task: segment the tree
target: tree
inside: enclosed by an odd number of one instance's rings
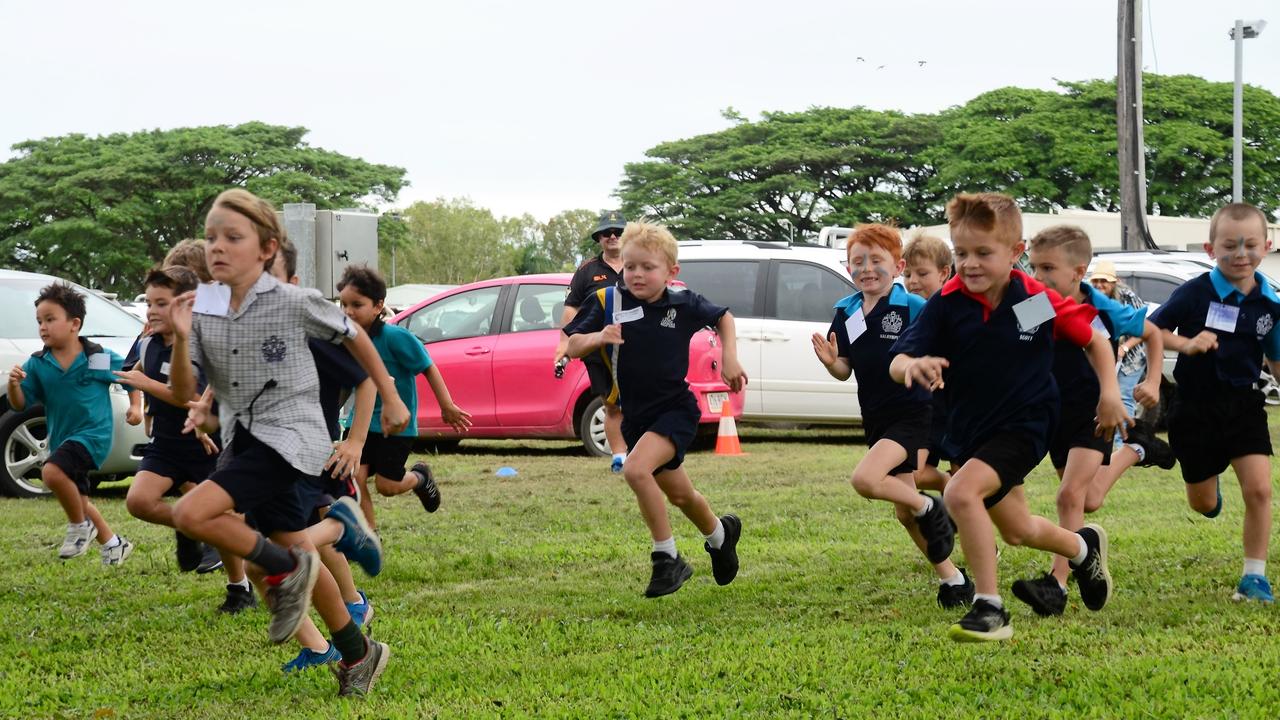
[[[323,209],[392,202],[404,184],[404,169],[362,161],[305,144],[306,128],[253,124],[161,130],[93,137],[77,134],[24,142],[13,146],[17,156],[0,165],[0,256],[7,267],[64,275],[87,285],[130,294],[136,291],[147,268],[160,259],[176,241],[202,233],[203,219],[218,192],[239,185],[275,203],[310,202]]]
[[[399,282],[463,284],[483,279],[511,275],[515,271],[516,245],[509,240],[514,225],[498,219],[487,209],[477,207],[468,199],[440,199],[430,202],[417,201],[401,213],[408,226],[408,240],[397,255]]]
[[[595,228],[598,221],[599,212],[585,209],[564,210],[551,218],[545,224],[542,244],[547,257],[556,265],[557,269],[567,271],[573,270],[581,259],[598,252],[596,243],[590,239],[590,234]]]

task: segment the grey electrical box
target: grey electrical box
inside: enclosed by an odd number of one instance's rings
[[[378,214],[356,210],[315,210],[314,204],[286,204],[278,215],[284,224],[288,236],[298,250],[298,274],[301,286],[317,288],[325,297],[336,298],[338,293],[336,286],[347,266],[355,264],[364,264],[373,269],[378,269]]]

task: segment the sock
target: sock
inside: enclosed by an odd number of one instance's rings
[[[1069,559],[1072,566],[1077,566],[1083,563],[1087,557],[1088,553],[1088,547],[1083,537],[1078,534],[1077,535],[1080,550],[1076,556]]]
[[[1133,450],[1137,454],[1140,463],[1145,461],[1145,457],[1146,453],[1145,448],[1135,443],[1127,443],[1126,446]]]
[[[1243,566],[1243,575],[1254,575],[1265,576],[1266,559],[1255,559],[1245,558]]]
[[[932,509],[933,505],[933,500],[927,495],[922,495],[924,502],[922,509],[913,512],[913,516],[918,518],[922,517]]]
[[[674,537],[672,537],[662,541],[653,541],[653,552],[657,553],[659,552],[668,554],[670,557],[674,558],[678,557],[676,546],[674,539]]]
[[[948,586],[959,586],[964,584],[965,580],[964,576],[958,569],[953,576],[946,578],[940,579],[940,584]]]
[[[1001,597],[998,595],[991,595],[975,593],[974,598],[975,603],[980,600],[985,601],[998,608],[1003,608],[1003,603]]]
[[[254,549],[244,559],[261,566],[268,575],[283,575],[292,571],[296,566],[296,562],[289,551],[282,547],[266,540],[263,536],[259,533]]]
[[[347,625],[341,629],[333,632],[332,641],[342,655],[344,664],[348,667],[357,663],[365,657],[367,650],[366,641],[359,628],[353,621],[349,621]]]
[[[723,544],[725,537],[725,531],[721,521],[717,519],[716,527],[711,534],[704,536],[708,546],[713,549],[719,549]]]
[[[113,548],[119,546],[121,543],[121,539],[119,535],[115,534],[110,541],[103,544],[103,548]]]
[[[250,582],[246,576],[239,581],[228,581],[228,586],[236,586],[241,588],[246,591],[251,591]]]

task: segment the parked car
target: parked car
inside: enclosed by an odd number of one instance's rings
[[[610,455],[604,435],[604,412],[601,400],[592,394],[584,364],[571,361],[560,378],[555,375],[553,360],[560,333],[559,321],[571,275],[564,273],[506,277],[463,285],[430,298],[392,317],[391,322],[407,329],[423,342],[458,404],[472,414],[473,425],[464,436],[444,425],[436,402],[423,376],[417,378],[419,436],[438,444],[455,442],[465,437],[494,438],[577,438],[592,455]],[[702,426],[713,433],[725,402],[729,402],[734,416],[741,416],[742,393],[732,394],[720,378],[721,348],[715,332],[704,329],[690,341],[688,381],[702,411]]]
[[[41,467],[49,455],[45,414],[42,406],[30,405],[19,413],[9,408],[7,397],[0,400],[0,492],[17,497],[34,497],[50,493],[41,480]],[[0,364],[5,370],[23,362],[42,347],[35,318],[35,300],[41,288],[60,279],[52,276],[0,269],[0,305],[10,309],[0,317]],[[87,314],[81,334],[124,356],[144,324],[117,304],[73,283],[74,287],[85,296]],[[113,444],[107,459],[99,470],[92,476],[95,483],[107,477],[130,475],[135,471],[140,458],[135,451],[148,441],[142,426],[129,426],[124,420],[129,399],[121,386],[112,384],[109,389],[114,413]]]

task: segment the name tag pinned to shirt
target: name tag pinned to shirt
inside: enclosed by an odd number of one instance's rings
[[[104,352],[100,352],[88,356],[87,360],[88,370],[110,370],[110,356]]]
[[[229,306],[231,294],[231,290],[229,286],[218,283],[206,283],[198,286],[192,312],[206,315],[219,316],[226,316],[229,312]]]
[[[1012,306],[1020,331],[1025,333],[1034,332],[1039,326],[1055,317],[1056,313],[1046,293],[1042,292]]]
[[[644,312],[644,307],[635,307],[628,310],[615,311],[613,314],[613,323],[618,324],[634,321],[643,318]]]
[[[1239,307],[1214,302],[1211,301],[1204,326],[1212,329],[1227,332],[1235,332],[1239,313]]]
[[[171,367],[169,362],[163,362],[160,367],[160,374],[168,377],[170,374],[170,367]]]
[[[867,330],[866,318],[860,308],[854,310],[852,315],[846,320],[845,327],[848,337],[850,345],[862,334]]]
[[[1102,334],[1106,338],[1110,340],[1111,336],[1101,317],[1096,315],[1091,324],[1091,326]]]

